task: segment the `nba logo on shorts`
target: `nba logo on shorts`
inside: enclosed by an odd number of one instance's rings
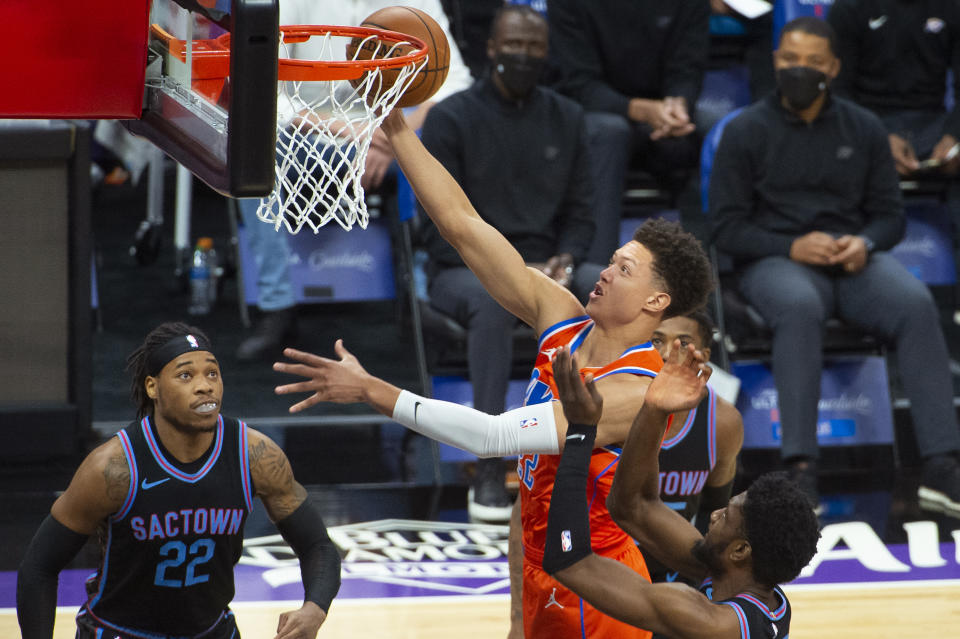
[[[569,530],[563,530],[561,533],[561,547],[563,552],[568,552],[572,550],[572,546],[571,535]]]

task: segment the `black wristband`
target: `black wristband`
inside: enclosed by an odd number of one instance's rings
[[[23,639],[50,638],[53,633],[57,599],[57,585],[59,572],[65,568],[85,544],[88,536],[77,533],[48,515],[41,524],[30,543],[19,567],[16,594],[18,619]]]
[[[543,562],[543,568],[548,574],[553,574],[574,564],[592,553],[586,489],[589,465],[596,436],[596,425],[569,424],[560,463],[557,472],[551,498]]]
[[[330,539],[318,510],[307,498],[294,512],[275,524],[278,530],[298,557],[305,594],[304,599],[315,603],[326,612],[339,589],[341,580],[341,560],[336,547]]]

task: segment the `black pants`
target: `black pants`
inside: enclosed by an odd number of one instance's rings
[[[76,620],[77,626],[76,639],[153,639],[164,636],[162,633],[119,629],[100,623],[84,610],[81,611]],[[240,639],[240,635],[233,612],[228,609],[219,622],[207,632],[195,636],[194,639]],[[141,632],[149,632],[149,634],[141,634]]]
[[[588,263],[606,264],[619,244],[619,232],[622,209],[621,205],[628,168],[633,160],[644,170],[661,180],[666,179],[682,170],[694,170],[698,165],[700,139],[696,132],[683,137],[650,140],[651,127],[644,123],[632,122],[623,116],[602,112],[587,112],[585,119],[595,192],[594,218],[596,230],[587,258]]]

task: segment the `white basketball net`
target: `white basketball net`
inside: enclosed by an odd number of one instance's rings
[[[361,180],[374,131],[400,98],[416,74],[426,63],[426,58],[389,71],[397,75],[394,84],[380,93],[381,69],[368,69],[355,88],[346,80],[318,81],[279,81],[278,86],[278,122],[276,154],[275,190],[267,197],[262,199],[257,214],[262,221],[296,234],[306,225],[316,232],[330,221],[335,221],[348,231],[356,224],[366,229],[368,217]],[[316,60],[345,60],[345,44],[350,39],[327,34],[313,36],[313,40],[322,40],[322,53]],[[370,35],[357,49],[358,53],[366,46],[375,46],[375,58],[389,57],[401,43],[382,41]],[[294,57],[284,53],[288,48],[281,39],[281,57]]]

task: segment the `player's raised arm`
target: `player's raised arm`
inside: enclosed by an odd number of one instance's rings
[[[556,476],[550,507],[543,562],[543,569],[602,612],[627,623],[673,637],[739,637],[739,626],[734,611],[713,604],[701,594],[683,584],[653,584],[622,563],[593,554],[590,541],[590,525],[586,498],[587,470],[595,443],[596,426],[603,408],[603,398],[590,378],[584,385],[572,356],[563,348],[554,360],[554,370],[564,412],[569,422],[564,450]]]
[[[95,449],[83,462],[72,479],[68,488],[55,502],[33,538],[19,567],[17,585],[17,613],[23,639],[50,639],[53,634],[57,597],[58,575],[77,554],[102,520],[120,509],[129,491],[130,475],[127,463],[118,440],[114,438]]]
[[[632,425],[624,445],[607,504],[614,521],[637,541],[640,546],[666,565],[691,578],[703,578],[707,569],[690,551],[702,536],[693,525],[660,500],[658,456],[669,414],[693,409],[703,397],[710,371],[701,354],[691,343],[683,350],[678,339],[659,374],[648,387],[644,402]]]
[[[399,164],[423,207],[442,235],[458,252],[466,264],[494,299],[510,312],[539,332],[557,321],[582,314],[583,309],[572,293],[552,280],[537,269],[527,267],[522,257],[503,235],[480,217],[461,188],[440,163],[430,155],[413,130],[408,127],[400,111],[395,110],[386,117],[381,126],[390,141]]]
[[[295,479],[286,455],[271,439],[252,429],[248,429],[249,444],[248,453],[254,490],[263,503],[268,514],[299,559],[304,590],[304,605],[298,610],[281,613],[276,639],[298,639],[303,636],[313,639],[326,617],[330,604],[340,588],[340,559],[337,549],[330,539],[318,510],[311,502],[305,489]]]

